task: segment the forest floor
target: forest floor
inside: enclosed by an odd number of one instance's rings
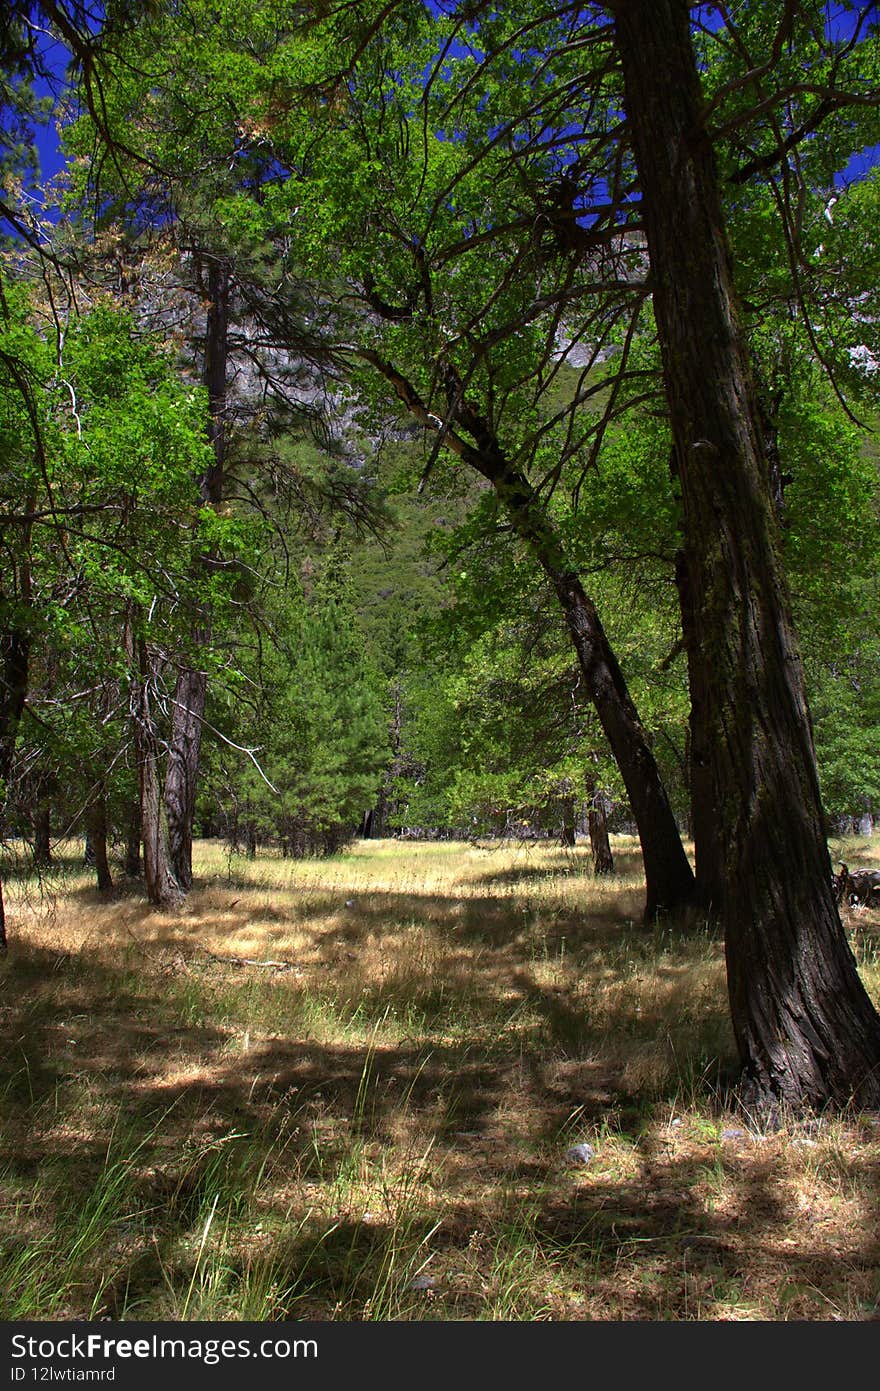
[[[217,842],[197,845],[195,889],[180,914],[151,913],[135,885],[100,896],[71,850],[41,882],[25,875],[7,885],[11,947],[0,969],[0,1319],[612,1319],[870,1319],[880,1317],[880,1116],[859,1114],[789,1124],[771,1135],[729,1105],[724,1086],[733,1061],[721,941],[704,925],[642,927],[640,862],[631,841],[616,839],[617,876],[595,880],[585,847],[365,842],[325,862],[229,856]],[[880,1002],[880,914],[856,909],[845,920],[869,991]],[[833,846],[852,867],[880,863],[878,841]]]

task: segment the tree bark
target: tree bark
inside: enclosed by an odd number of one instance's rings
[[[88,809],[89,840],[93,851],[93,862],[96,872],[97,886],[100,891],[112,890],[113,883],[109,865],[107,849],[107,833],[106,800],[102,791]]]
[[[780,1106],[802,1110],[830,1103],[880,1106],[880,1021],[860,981],[835,904],[802,671],[795,643],[756,397],[736,302],[712,147],[702,119],[704,104],[690,36],[688,0],[621,0],[614,8],[615,31],[624,77],[627,118],[640,180],[666,392],[677,453],[684,516],[685,556],[694,611],[701,690],[705,692],[709,763],[724,864],[723,913],[732,1022],[743,1068],[745,1099],[773,1114]]]
[[[684,553],[680,551],[676,556],[675,577],[679,596],[690,696],[688,767],[691,813],[690,819],[695,861],[695,904],[708,914],[720,915],[723,899],[723,859],[714,796],[711,762],[711,739],[708,724],[708,699],[704,687],[705,669],[701,660],[695,615]]]

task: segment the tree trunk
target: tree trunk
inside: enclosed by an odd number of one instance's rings
[[[576,845],[576,803],[573,791],[563,796],[561,801],[562,819],[562,825],[560,835],[560,842],[563,847],[571,848]]]
[[[141,810],[139,801],[133,801],[129,806],[126,824],[125,854],[124,871],[126,876],[132,878],[139,877],[141,872],[140,852],[141,846]]]
[[[93,862],[96,872],[97,886],[100,891],[112,890],[113,883],[108,860],[107,843],[106,801],[102,791],[88,809],[89,839],[93,854]]]
[[[167,828],[161,791],[161,749],[152,713],[150,696],[153,673],[146,642],[142,637],[137,644],[139,667],[138,678],[133,683],[132,700],[135,737],[138,758],[145,886],[148,900],[157,906],[171,909],[179,906],[185,894],[174,875],[170,859]]]
[[[168,827],[169,853],[173,874],[181,889],[188,891],[192,886],[192,847],[199,760],[207,687],[207,674],[185,667],[180,671],[175,687],[165,784],[164,801]]]
[[[678,911],[692,903],[694,879],[650,744],[595,607],[575,573],[568,568],[563,547],[529,481],[506,458],[482,418],[460,404],[457,417],[477,442],[476,450],[462,450],[462,457],[491,481],[516,533],[526,543],[551,583],[559,600],[589,695],[623,779],[639,835],[646,878],[646,921],[660,913]]]
[[[613,13],[624,78],[628,125],[641,184],[656,316],[684,510],[685,556],[693,604],[714,800],[724,855],[724,920],[731,1017],[743,1067],[745,1099],[773,1114],[781,1104],[798,1110],[833,1103],[880,1107],[880,1021],[859,978],[835,905],[801,664],[796,650],[758,409],[737,309],[711,143],[702,121],[704,106],[690,35],[688,0],[622,0]]]
[[[588,830],[593,860],[594,872],[595,876],[614,875],[614,865],[607,825],[607,804],[604,792],[596,786],[595,781],[590,779],[587,786],[588,796]]]
[[[33,825],[33,844],[34,864],[39,867],[48,867],[51,863],[51,809],[47,804],[38,808],[34,814]]]
[[[21,629],[9,628],[0,633],[0,791],[4,810],[8,799],[9,782],[12,772],[18,726],[24,709],[29,679],[29,663],[31,643],[29,634]],[[8,946],[2,878],[0,874],[0,951],[5,951]]]
[[[180,668],[174,696],[164,794],[165,815],[167,819],[171,871],[179,889],[185,892],[192,887],[192,844],[201,743],[207,692],[207,675],[185,663]],[[201,501],[212,508],[223,502],[225,480],[225,418],[227,399],[227,382],[230,280],[228,266],[212,258],[208,266],[208,305],[205,330],[204,382],[208,392],[208,435],[213,453],[213,463],[198,482]],[[204,613],[204,629],[195,633],[196,644],[209,641],[210,614]]]

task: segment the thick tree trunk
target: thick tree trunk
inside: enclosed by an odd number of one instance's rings
[[[102,792],[92,804],[88,811],[89,840],[91,845],[98,889],[104,891],[112,889],[113,883],[109,865],[107,849],[107,834],[106,801]]]
[[[628,124],[641,183],[656,315],[684,509],[685,554],[693,603],[715,805],[725,854],[723,910],[731,1013],[749,1100],[771,1112],[783,1105],[801,1109],[833,1103],[880,1107],[880,1021],[860,981],[834,899],[803,677],[792,628],[758,409],[736,305],[711,143],[702,122],[703,100],[690,36],[688,0],[621,0],[613,14],[624,75]]]

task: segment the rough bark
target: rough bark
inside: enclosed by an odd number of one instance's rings
[[[687,566],[683,551],[676,555],[675,574],[679,597],[690,695],[689,734],[687,754],[691,809],[690,825],[694,846],[695,870],[695,904],[708,914],[720,915],[723,898],[723,858],[716,812],[710,752],[711,740],[707,724],[708,704],[704,683],[705,671],[700,657],[699,642]]]
[[[731,1016],[744,1073],[744,1095],[763,1109],[805,1109],[830,1103],[880,1106],[880,1021],[859,979],[835,903],[802,671],[794,637],[756,397],[736,303],[711,143],[702,123],[703,99],[690,37],[688,0],[622,0],[613,13],[624,78],[628,125],[639,173],[665,384],[677,454],[684,516],[685,556],[693,602],[715,804],[725,853],[723,909]]]

